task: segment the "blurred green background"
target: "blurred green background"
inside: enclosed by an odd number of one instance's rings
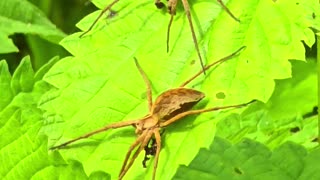
[[[51,58],[55,56],[59,56],[61,58],[69,55],[69,53],[65,50],[58,44],[55,44],[41,38],[37,35],[23,34],[15,34],[10,36],[14,43],[18,48],[20,52],[4,54],[0,54],[0,59],[5,59],[9,66],[11,72],[13,72],[18,65],[21,59],[26,55],[30,55],[33,67],[36,71]],[[37,7],[44,12],[48,19],[67,35],[75,32],[79,31],[75,26],[78,21],[88,14],[98,9],[88,0],[27,0],[31,3]]]

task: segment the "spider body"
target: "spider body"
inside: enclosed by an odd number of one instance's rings
[[[164,122],[169,119],[182,112],[189,110],[202,99],[205,97],[204,93],[193,89],[185,88],[174,88],[176,89],[171,89],[164,92],[160,94],[152,105],[150,114],[146,115],[145,118],[132,125],[136,128],[135,132],[140,135],[144,130],[149,129],[155,127],[161,127],[161,122]]]
[[[222,109],[236,108],[245,106],[253,102],[253,101],[246,103],[235,105],[202,109],[191,110],[192,107],[205,97],[204,93],[190,88],[184,88],[184,87],[203,72],[200,71],[177,88],[168,90],[159,95],[154,102],[152,101],[151,86],[149,81],[146,75],[138,63],[139,62],[135,59],[136,66],[145,82],[147,89],[147,96],[149,113],[141,118],[136,120],[132,120],[116,122],[73,139],[54,147],[50,148],[51,150],[61,148],[69,144],[77,141],[105,131],[111,129],[119,128],[131,125],[135,127],[135,131],[137,135],[137,139],[132,143],[126,155],[119,175],[119,179],[122,179],[126,173],[131,167],[141,151],[146,150],[145,158],[143,162],[144,167],[148,159],[147,155],[154,155],[154,162],[152,178],[154,180],[156,176],[156,172],[161,148],[161,129],[189,115],[193,115]],[[244,46],[232,54],[205,67],[205,69],[208,69],[214,65],[225,61],[231,58],[244,48]],[[147,146],[151,143],[151,147]]]
[[[159,95],[155,102],[153,107],[152,108],[152,114],[156,115],[158,120],[161,122],[161,121],[165,121],[178,114],[181,112],[189,110],[196,104],[205,97],[204,93],[201,92],[193,89],[185,88],[175,88],[177,89],[173,89],[166,91]]]

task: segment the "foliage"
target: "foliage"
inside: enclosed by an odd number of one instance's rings
[[[315,166],[320,155],[319,148],[308,153],[304,147],[291,142],[287,142],[279,146],[273,151],[271,151],[261,143],[248,139],[244,139],[240,142],[232,146],[229,141],[216,137],[213,143],[209,149],[201,149],[196,157],[188,167],[183,166],[179,168],[178,172],[173,179],[181,179],[185,180],[194,179],[191,177],[197,177],[202,180],[223,179],[277,179],[282,180],[289,179],[317,179],[320,177],[319,166]]]
[[[305,61],[305,51],[315,43],[315,32],[320,29],[320,8],[317,0],[301,1],[281,0],[277,1],[265,0],[231,0],[226,4],[236,16],[240,18],[240,23],[233,20],[215,1],[198,0],[190,2],[192,16],[202,54],[207,64],[226,56],[245,44],[246,48],[241,54],[211,70],[196,80],[190,87],[203,91],[208,97],[194,108],[201,108],[243,103],[255,98],[260,101],[246,108],[203,114],[186,118],[168,127],[162,137],[163,143],[156,179],[192,179],[200,177],[216,179],[225,177],[236,179],[268,177],[308,179],[311,175],[319,177],[315,159],[320,155],[316,141],[318,128],[316,117],[309,113],[317,103],[317,71],[314,58],[310,57]],[[169,14],[164,10],[157,10],[150,1],[136,1],[122,0],[114,6],[115,14],[100,20],[93,30],[83,37],[79,39],[80,32],[68,36],[59,43],[73,55],[62,59],[55,57],[35,72],[32,68],[29,56],[25,57],[11,76],[6,61],[0,61],[0,161],[3,165],[0,169],[0,179],[85,179],[116,179],[123,161],[124,156],[135,137],[133,127],[113,130],[76,143],[58,151],[50,151],[48,148],[109,123],[142,117],[147,111],[145,95],[145,85],[134,64],[132,57],[136,57],[152,82],[154,98],[165,90],[176,87],[200,69],[190,31],[182,6],[178,6],[170,37],[170,52],[166,53],[166,36]],[[34,33],[55,43],[65,35],[51,24],[37,8],[22,0],[26,8],[18,8],[20,15],[11,13],[18,1],[8,0],[0,2],[0,8],[8,10],[0,14],[0,18],[6,19],[0,25],[0,34],[7,43],[0,47],[8,52],[16,50],[8,36],[14,33]],[[144,155],[140,155],[125,177],[127,179],[150,179],[153,168],[151,159],[148,163],[148,168],[143,170],[141,162]],[[79,22],[78,27],[85,32],[100,12],[94,12]],[[95,4],[101,8],[112,1],[96,0]],[[30,19],[26,15],[21,22],[21,13],[35,17]],[[213,161],[205,161],[203,157],[209,157]],[[33,29],[27,28],[31,20]]]
[[[0,49],[0,53],[6,53],[18,51],[17,46],[16,48],[11,39],[7,36],[17,33],[24,33],[37,34],[44,38],[48,40],[56,43],[60,41],[65,35],[55,27],[45,16],[40,10],[27,1],[13,0],[11,1],[1,1],[0,5],[1,9],[0,19],[1,21],[1,35],[2,45]]]

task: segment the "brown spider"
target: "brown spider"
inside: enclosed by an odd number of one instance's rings
[[[200,61],[201,66],[203,70],[204,75],[205,73],[205,69],[198,43],[195,33],[192,21],[191,16],[189,4],[187,0],[182,0],[183,7],[184,7],[189,24],[191,31],[192,37],[198,57]],[[167,48],[167,52],[169,52],[169,41],[170,31],[174,16],[176,13],[176,8],[178,0],[168,0],[168,9],[169,13],[171,16],[168,26],[167,35],[167,43],[166,41]],[[95,20],[88,29],[88,30],[84,32],[79,36],[81,37],[88,33],[95,25],[105,12],[109,10],[111,11],[112,6],[118,2],[120,0],[114,0],[114,1],[109,4],[109,5],[105,7]],[[240,22],[240,20],[234,16],[232,12],[228,9],[222,1],[223,0],[217,0],[217,1],[228,14],[235,20],[239,22]],[[160,1],[162,0],[155,0],[155,4],[158,9],[162,9],[165,5]]]
[[[146,85],[148,105],[149,113],[142,118],[135,120],[131,120],[113,123],[94,131],[90,132],[79,137],[68,141],[59,145],[50,148],[51,150],[60,148],[79,140],[87,138],[93,135],[110,129],[114,129],[131,125],[135,127],[135,131],[137,135],[137,139],[132,143],[126,155],[119,175],[119,179],[122,179],[131,166],[133,165],[134,161],[138,156],[141,151],[146,150],[146,157],[143,161],[143,165],[148,159],[147,155],[154,155],[154,163],[152,180],[155,179],[161,145],[161,139],[160,130],[165,127],[189,115],[193,115],[222,109],[235,108],[241,107],[252,103],[253,101],[246,103],[234,105],[195,110],[190,110],[192,107],[205,97],[204,93],[196,90],[184,87],[201,74],[202,70],[183,83],[178,88],[170,89],[160,94],[154,102],[152,100],[151,87],[150,82],[135,58],[135,63]],[[241,47],[240,49],[230,55],[219,60],[205,67],[206,70],[213,66],[231,58],[241,51],[245,47]],[[153,137],[155,139],[155,143],[152,142]],[[151,142],[151,147],[147,146]]]

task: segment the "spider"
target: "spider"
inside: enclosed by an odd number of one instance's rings
[[[188,115],[192,115],[223,109],[236,108],[245,106],[255,101],[241,104],[195,110],[191,110],[192,107],[205,97],[204,93],[196,90],[184,87],[188,84],[202,73],[202,70],[183,83],[178,88],[170,89],[160,94],[154,102],[152,99],[152,95],[150,82],[147,77],[147,76],[140,66],[136,58],[134,58],[137,67],[146,85],[147,96],[149,113],[140,119],[116,122],[68,141],[56,146],[49,148],[52,150],[60,148],[77,141],[105,131],[110,129],[114,129],[132,125],[135,129],[135,133],[137,134],[137,138],[130,146],[128,152],[127,152],[118,178],[121,180],[133,164],[135,159],[138,157],[139,153],[145,149],[146,153],[143,163],[145,166],[145,163],[148,159],[147,155],[154,155],[154,162],[152,179],[154,180],[156,176],[156,171],[158,163],[161,146],[161,137],[160,130]],[[241,48],[229,55],[205,67],[206,70],[215,65],[223,62],[231,58],[240,52],[244,47]],[[151,139],[156,139],[154,144]],[[151,143],[151,147],[147,146]]]
[[[191,16],[189,4],[187,0],[182,0],[183,7],[184,7],[189,24],[191,31],[192,38],[197,52],[197,55],[199,59],[204,75],[205,73],[205,69],[198,43],[195,33],[192,21]],[[176,8],[178,0],[168,0],[168,10],[170,15],[171,15],[167,31],[167,39],[166,44],[167,48],[167,52],[169,52],[169,44],[170,31],[174,16],[176,13]],[[112,6],[118,2],[120,0],[114,0],[114,1],[109,4],[109,5],[105,7],[95,20],[88,29],[88,30],[84,32],[79,36],[81,37],[88,33],[88,32],[92,30],[92,29],[105,12],[109,10],[112,12],[111,10]],[[226,12],[236,21],[240,22],[240,20],[234,16],[232,12],[228,9],[222,1],[223,0],[217,0],[217,1]],[[155,0],[155,4],[158,9],[160,9],[164,7],[165,6],[163,2],[160,1],[162,0]]]

